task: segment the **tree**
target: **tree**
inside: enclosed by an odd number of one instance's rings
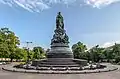
[[[111,49],[105,49],[104,56],[105,54],[105,59],[107,59],[107,63],[108,62],[115,57],[114,56],[114,55]]]
[[[33,50],[34,54],[33,55],[33,59],[40,59],[45,58],[45,52],[43,48],[41,47],[34,47]]]
[[[24,47],[22,48],[22,52],[24,55],[22,59],[27,62],[27,59],[28,59],[28,50]],[[31,56],[30,57],[31,58]],[[31,52],[30,52],[31,53]],[[31,54],[30,55],[31,55]]]
[[[15,52],[15,57],[14,58],[18,60],[20,59],[24,59],[25,55],[24,50],[21,48],[17,48]]]
[[[102,61],[105,57],[104,53],[103,55],[104,49],[105,48],[100,48],[99,45],[96,45],[96,46],[92,48],[88,51],[90,51],[90,57],[93,62],[97,62]]]
[[[73,55],[74,53],[74,58],[79,58],[77,59],[82,58],[84,59],[84,56],[85,52],[87,49],[86,45],[82,44],[84,43],[79,42],[78,43],[73,45],[72,47]]]
[[[0,31],[0,52],[3,58],[4,56],[4,58],[8,57],[12,60],[11,61],[15,58],[15,52],[17,47],[20,43],[19,39],[18,38],[15,34],[15,33],[9,30],[9,28],[1,28]]]
[[[115,45],[108,47],[105,49],[105,53],[104,53],[108,62],[111,60],[114,60],[115,58],[115,62],[118,62],[118,60],[120,56],[120,44],[116,44],[115,42]]]
[[[90,61],[91,61],[90,53],[91,52],[87,51],[84,53],[84,57],[83,58],[89,62]]]
[[[118,44],[114,43],[116,44],[112,46],[113,50],[112,48],[112,52],[118,56],[120,56],[120,44]]]
[[[7,37],[6,33],[8,29],[6,28],[1,28],[0,31],[0,57],[3,58],[7,58],[9,54],[8,44],[7,41]]]

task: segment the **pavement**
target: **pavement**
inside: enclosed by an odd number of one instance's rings
[[[1,69],[2,65],[0,65],[0,79],[120,79],[120,66],[118,65],[113,65],[115,66],[119,68],[119,69],[114,71],[108,72],[97,73],[85,74],[38,74],[26,73],[22,73],[10,72],[2,70]],[[112,64],[107,64],[110,65]]]

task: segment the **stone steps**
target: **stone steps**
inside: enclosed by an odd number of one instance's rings
[[[39,67],[79,67],[81,66],[77,64],[71,65],[50,65],[46,64],[48,65],[44,64],[39,64]]]
[[[74,62],[40,62],[39,64],[52,65],[72,65],[77,63]]]
[[[65,58],[51,58],[49,59],[45,60],[47,61],[43,61],[39,62],[39,64],[44,65],[77,65],[76,62],[73,61],[73,59]]]
[[[77,67],[83,65],[81,66],[87,65],[87,61],[81,60],[77,60],[66,58],[51,58],[49,59],[37,61],[34,61],[32,62],[32,66],[38,66],[49,67],[53,66],[60,67],[60,66],[67,67]]]

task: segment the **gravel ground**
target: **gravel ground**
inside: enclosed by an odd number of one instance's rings
[[[120,70],[119,69],[115,71],[107,72],[98,73],[86,74],[38,74],[24,73],[20,73],[10,72],[4,71],[1,69],[1,65],[0,67],[0,79],[120,79]],[[120,69],[120,66],[116,66],[119,67]]]

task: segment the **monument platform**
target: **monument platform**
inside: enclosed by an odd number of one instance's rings
[[[63,68],[65,67],[59,68],[60,69],[59,72],[57,68],[57,70],[53,67],[52,71],[51,69],[50,71],[48,66],[47,69],[35,70],[37,69],[24,69],[12,67],[15,66],[10,64],[10,65],[3,66],[2,69],[7,71],[14,72],[26,73],[30,73],[43,74],[85,74],[89,73],[87,74],[93,73],[97,73],[106,72],[113,71],[118,69],[118,67],[115,67],[117,66],[111,64],[107,64],[103,63],[103,64],[101,62],[101,64],[106,66],[105,68],[99,69],[93,69],[95,70],[88,69],[82,70],[80,69],[76,70],[69,68],[67,70]]]
[[[64,58],[50,58],[48,59],[42,60],[38,60],[32,61],[32,66],[46,67],[75,67],[86,66],[87,65],[87,61],[85,60],[78,59]]]

